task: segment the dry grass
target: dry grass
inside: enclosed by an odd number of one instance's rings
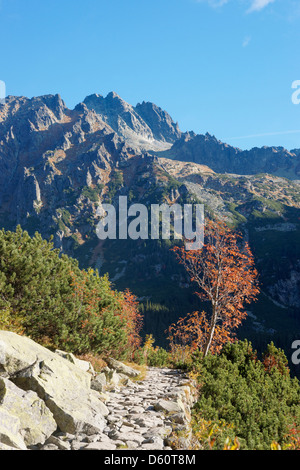
[[[132,381],[138,381],[143,380],[146,378],[147,372],[147,365],[143,364],[144,365],[139,365],[135,363],[129,362],[124,362],[124,364],[138,371],[140,375],[134,378],[131,378]]]
[[[97,355],[91,354],[92,353],[89,353],[85,354],[76,356],[77,358],[82,360],[89,361],[92,365],[96,373],[97,372],[101,372],[102,369],[107,366],[107,364],[103,359],[103,358]]]
[[[87,354],[80,355],[76,355],[77,358],[82,360],[89,361],[92,365],[96,373],[97,372],[101,372],[103,368],[104,368],[108,365],[107,364],[103,358],[101,356],[95,355],[91,353],[87,353]],[[136,381],[144,380],[146,376],[147,372],[147,366],[145,365],[139,365],[135,363],[131,362],[129,362],[121,361],[121,362],[130,367],[138,371],[140,375],[134,378],[131,378],[131,380]]]

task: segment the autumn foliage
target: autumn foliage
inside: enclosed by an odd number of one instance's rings
[[[182,246],[173,248],[179,260],[184,266],[192,282],[196,283],[198,289],[196,293],[201,299],[210,303],[210,312],[194,312],[171,326],[169,330],[169,338],[173,349],[179,348],[192,350],[200,349],[206,357],[208,351],[218,353],[226,342],[232,342],[235,338],[235,332],[247,315],[244,307],[256,299],[258,293],[257,274],[254,264],[253,256],[247,243],[242,244],[242,236],[234,232],[222,222],[207,221],[205,228],[205,236],[204,245],[201,250],[188,251]]]
[[[127,349],[131,357],[133,354],[133,352],[139,348],[141,344],[141,338],[140,333],[143,323],[143,317],[139,310],[139,304],[135,295],[131,293],[130,289],[126,289],[123,295],[120,300],[120,317],[124,325],[124,327],[127,332],[127,337],[128,341],[127,345]]]
[[[141,338],[139,334],[142,327],[142,316],[139,311],[139,305],[136,297],[127,289],[123,293],[111,290],[109,286],[109,280],[105,277],[101,278],[94,270],[90,269],[87,271],[82,271],[80,279],[75,273],[71,272],[73,290],[72,294],[75,303],[76,301],[84,313],[81,324],[82,336],[87,335],[94,350],[98,348],[97,343],[99,343],[99,325],[101,325],[101,335],[106,338],[101,342],[102,354],[107,355],[111,354],[110,348],[103,349],[103,344],[109,344],[106,339],[120,336],[120,332],[116,331],[118,328],[126,338],[126,342],[119,338],[115,345],[116,350],[114,352],[120,354],[126,353],[127,358],[130,359],[134,351],[140,346]]]

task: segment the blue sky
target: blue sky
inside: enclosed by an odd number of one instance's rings
[[[1,47],[0,80],[5,81],[7,94],[31,96],[54,93],[59,93],[71,109],[91,93],[106,94],[114,90],[124,99],[134,105],[144,100],[153,102],[168,111],[183,131],[192,130],[198,133],[208,132],[232,145],[242,148],[267,145],[283,146],[287,148],[300,148],[300,105],[292,104],[292,83],[300,78],[300,0],[58,0],[0,0],[0,33]]]

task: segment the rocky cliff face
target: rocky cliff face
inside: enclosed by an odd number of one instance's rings
[[[176,160],[194,162],[200,164],[207,165],[216,172],[221,173],[231,173],[243,175],[248,175],[262,173],[267,173],[292,179],[300,179],[300,162],[299,151],[289,151],[281,147],[270,147],[254,148],[250,150],[244,151],[224,143],[209,134],[203,135],[196,135],[187,133],[174,143],[171,149],[159,155]]]
[[[154,136],[156,140],[163,141],[170,143],[174,143],[178,139],[180,138],[182,133],[179,128],[178,123],[174,123],[174,122],[168,113],[152,103],[143,101],[141,104],[137,104],[135,110],[149,126],[152,130]]]

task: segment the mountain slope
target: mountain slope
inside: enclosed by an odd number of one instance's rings
[[[207,133],[206,135],[196,135],[193,133],[187,133],[174,143],[172,148],[159,154],[159,156],[181,161],[188,161],[197,163],[207,165],[215,171],[221,173],[233,173],[243,175],[247,175],[261,173],[268,173],[296,180],[300,179],[300,155],[299,150],[288,151],[282,147],[269,147],[255,148],[243,151],[224,143]]]
[[[165,329],[182,314],[208,306],[200,304],[188,279],[170,251],[173,240],[98,240],[95,229],[98,222],[97,209],[101,202],[112,202],[118,209],[118,196],[127,195],[129,203],[140,202],[149,208],[154,203],[177,203],[199,202],[204,204],[207,217],[216,215],[223,218],[230,224],[241,229],[251,245],[260,274],[262,293],[259,302],[251,307],[244,334],[263,348],[267,340],[276,338],[286,345],[291,344],[291,335],[298,331],[300,320],[300,202],[298,178],[299,152],[280,149],[264,148],[246,152],[229,146],[208,135],[182,134],[168,114],[153,104],[144,102],[136,107],[127,104],[113,92],[105,98],[95,94],[87,98],[71,111],[57,94],[29,99],[24,97],[8,97],[5,104],[0,104],[0,225],[7,229],[14,229],[18,223],[31,234],[37,229],[46,239],[53,235],[55,247],[79,260],[81,267],[95,266],[102,274],[108,272],[112,281],[118,289],[130,288],[141,300],[145,314],[145,332],[153,332],[160,344],[165,344]],[[282,177],[282,173],[290,175],[290,179]]]

